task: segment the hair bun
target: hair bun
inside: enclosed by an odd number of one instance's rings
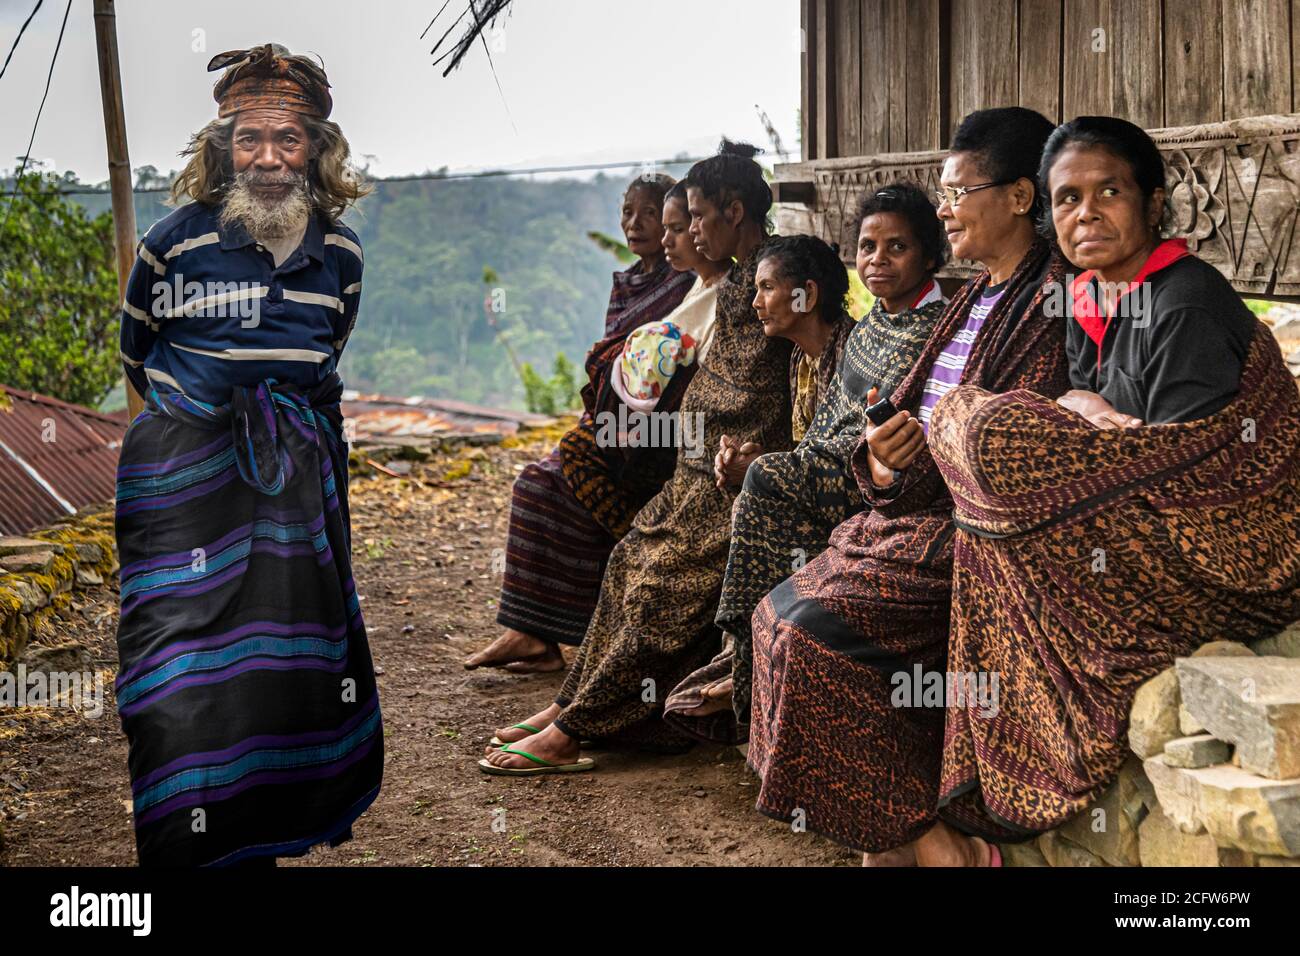
[[[840,254],[840,245],[837,241],[833,241],[828,244],[832,252],[837,256]]]
[[[746,159],[751,159],[763,151],[759,148],[748,143],[738,142],[733,142],[723,136],[718,149],[718,155],[734,156]]]

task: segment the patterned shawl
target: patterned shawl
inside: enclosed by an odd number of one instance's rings
[[[555,726],[580,738],[616,739],[622,744],[652,749],[680,749],[687,738],[657,718],[662,699],[642,692],[647,678],[665,693],[716,653],[721,634],[714,622],[731,540],[732,497],[715,486],[712,463],[723,433],[776,452],[790,449],[789,340],[765,336],[753,308],[756,261],[765,243],[760,243],[748,256],[734,264],[718,284],[714,338],[681,402],[680,420],[690,437],[679,444],[674,475],[636,515],[626,536],[614,547],[603,577],[599,600],[578,656],[557,698],[565,707]]]
[[[915,307],[890,316],[879,299],[865,318],[847,327],[842,358],[799,445],[789,453],[762,454],[751,466],[733,508],[728,564],[715,622],[733,638],[731,646],[676,687],[666,702],[664,718],[691,735],[716,742],[737,743],[747,739],[751,684],[751,618],[761,599],[791,573],[791,554],[801,550],[809,560],[825,550],[831,529],[862,509],[862,497],[848,463],[866,422],[866,396],[873,385],[890,393],[912,366],[946,302],[937,293]],[[703,718],[682,714],[703,702],[702,688],[729,675],[733,677],[733,710]]]
[[[963,828],[996,836],[1044,831],[1075,815],[1114,778],[1129,751],[1125,730],[1134,695],[1142,684],[1206,641],[1228,638],[1242,641],[1270,634],[1300,616],[1300,398],[1269,328],[1258,322],[1236,399],[1216,415],[1184,423],[1100,430],[1045,397],[1024,389],[996,395],[975,387],[956,387],[937,404],[928,441],[956,505],[958,535],[949,668],[952,672],[1000,673],[1001,693],[996,714],[978,714],[973,706],[949,707],[941,791],[951,802],[946,811]]]
[[[701,415],[705,454],[692,458],[679,451],[678,465],[703,472],[712,478],[713,459],[723,434],[760,444],[766,451],[786,450],[791,446],[788,377],[790,341],[765,336],[752,304],[756,294],[755,273],[759,255],[771,238],[765,238],[744,260],[735,262],[718,284],[714,340],[682,402],[681,415]],[[783,421],[773,421],[767,414],[755,417],[756,395],[786,406]]]
[[[877,299],[868,313],[853,326],[845,344],[836,379],[827,389],[809,430],[795,451],[803,456],[814,453],[832,463],[834,469],[849,472],[851,456],[866,426],[866,399],[872,387],[877,387],[881,394],[890,394],[911,370],[948,304],[937,292],[917,305],[893,315],[886,312],[882,300]]]

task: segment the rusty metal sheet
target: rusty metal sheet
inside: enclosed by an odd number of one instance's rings
[[[408,398],[350,392],[344,392],[342,410],[345,418],[355,420],[357,439],[404,438],[441,438],[465,435],[497,434],[503,436],[515,434],[521,426],[543,426],[553,423],[554,419],[543,415],[492,408],[454,400],[427,398],[416,396]]]
[[[74,510],[114,500],[118,454],[126,429],[125,420],[39,394],[3,386],[8,407],[0,407],[0,534],[21,534],[47,525]]]

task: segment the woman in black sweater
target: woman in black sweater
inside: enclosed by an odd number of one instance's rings
[[[1058,127],[1045,146],[1039,180],[1049,199],[1050,223],[1066,259],[1085,271],[1074,278],[1065,296],[1071,315],[1066,328],[1072,390],[1059,401],[1101,428],[1191,421],[1207,417],[1224,408],[1237,393],[1243,365],[1255,326],[1254,317],[1218,270],[1192,254],[1183,239],[1160,240],[1160,227],[1165,206],[1164,165],[1156,145],[1141,128],[1118,118],[1084,116]]]

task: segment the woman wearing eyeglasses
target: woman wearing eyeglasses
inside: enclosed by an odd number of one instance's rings
[[[753,664],[749,762],[762,778],[757,804],[761,813],[805,826],[866,854],[866,865],[998,865],[995,847],[937,824],[938,780],[948,693],[954,683],[945,675],[953,561],[953,501],[928,451],[928,420],[936,401],[957,383],[974,383],[996,393],[1025,388],[1054,398],[1069,389],[1064,319],[1044,314],[1046,296],[1063,278],[1063,265],[1034,227],[1043,202],[1035,185],[1038,160],[1053,126],[1043,116],[1021,107],[978,111],[962,120],[941,174],[940,216],[955,258],[978,261],[985,269],[961,289],[938,322],[911,371],[891,396],[897,411],[878,425],[868,425],[851,461],[868,509],[837,527],[825,552],[768,594],[753,615]]]

